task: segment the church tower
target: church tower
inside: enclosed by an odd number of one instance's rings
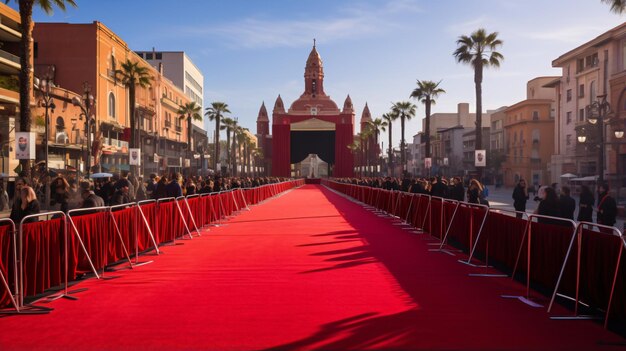
[[[304,76],[305,80],[305,91],[303,95],[309,96],[312,98],[316,98],[318,96],[325,96],[323,81],[324,79],[323,65],[322,60],[319,54],[316,49],[315,41],[306,63]]]
[[[365,130],[367,127],[368,123],[372,121],[371,115],[367,102],[366,103],[361,117],[360,124],[361,131]]]
[[[269,119],[267,111],[265,106],[263,102],[258,114],[257,121],[257,135],[261,136],[264,135],[268,135],[269,133]]]

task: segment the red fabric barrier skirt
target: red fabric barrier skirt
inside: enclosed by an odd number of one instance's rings
[[[157,223],[158,241],[161,243],[173,241],[176,237],[176,232],[174,229],[173,231],[175,218],[178,218],[178,215],[175,203],[173,201],[163,202],[158,204],[158,214]]]
[[[437,238],[442,239],[445,234],[445,229],[442,223],[442,207],[443,203],[441,199],[435,198],[431,198],[430,211],[431,211],[430,216],[428,221],[429,225],[428,227],[430,235],[431,235]]]
[[[138,217],[137,221],[137,227],[139,250],[140,252],[148,249],[153,248],[153,243],[150,237],[148,230],[141,217],[141,214],[137,213]],[[157,207],[156,203],[150,203],[141,206],[144,216],[145,216],[157,244],[160,244],[159,238],[156,234],[157,216]],[[132,249],[134,253],[134,248],[132,248]]]
[[[512,271],[514,267],[520,245],[524,245],[522,256],[523,262],[526,262],[527,252],[525,248],[526,242],[522,243],[524,232],[527,222],[526,220],[499,213],[491,212],[487,218],[481,237],[481,241],[489,240],[489,260],[498,262]]]
[[[531,280],[538,283],[552,291],[555,285],[557,279],[571,239],[573,228],[567,226],[539,223],[531,223],[532,236],[531,241]],[[575,255],[570,255],[567,269],[562,282],[562,287],[570,286],[574,273]],[[525,264],[520,267],[522,272],[526,272],[527,265]],[[571,293],[570,289],[565,289],[566,295]],[[576,243],[574,244],[573,250],[577,250]]]
[[[581,238],[581,261],[580,284],[579,296],[581,300],[591,305],[606,309],[610,294],[610,290],[613,282],[617,260],[622,242],[619,237],[612,235],[595,231],[584,229]],[[626,269],[624,253],[622,255],[611,310],[611,316],[618,315],[622,317],[626,316]],[[575,286],[565,286],[566,291],[574,291]],[[577,254],[573,250],[572,255]],[[571,282],[575,284],[575,280]]]
[[[124,250],[123,242],[129,255],[135,251],[136,240],[135,235],[136,231],[135,227],[136,219],[136,208],[132,207],[112,212],[112,214],[116,221],[121,235],[121,241],[112,221],[111,222],[108,240],[108,247],[109,247],[107,260],[107,264],[113,263],[126,258],[126,254]]]
[[[63,219],[52,219],[53,220],[23,224],[23,260],[22,264],[24,268],[24,292],[25,296],[32,296],[43,292],[51,287],[60,286],[64,281],[65,276],[64,267],[64,240],[63,227],[65,224]],[[70,267],[75,266],[75,262],[69,262]]]
[[[15,289],[14,253],[13,248],[13,240],[14,240],[11,226],[5,224],[5,225],[0,226],[0,269],[11,289]],[[5,289],[2,283],[0,283],[0,308],[11,306],[10,294]]]
[[[454,238],[461,246],[469,251],[473,246],[478,235],[483,218],[485,214],[485,210],[478,208],[469,207],[461,205],[458,209],[448,236]],[[446,216],[451,216],[454,211],[455,204],[450,203],[446,203]],[[481,240],[478,253],[479,252],[484,254],[486,245],[485,244],[486,240]],[[484,239],[483,232],[480,236]]]
[[[91,259],[94,266],[97,270],[103,269],[107,263],[107,257],[110,228],[110,216],[108,212],[98,212],[96,213],[73,216],[72,219],[85,248]],[[82,249],[74,231],[70,224],[70,232],[73,254],[77,265],[76,270],[82,273],[91,272],[91,267]]]

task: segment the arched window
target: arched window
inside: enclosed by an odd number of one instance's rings
[[[112,92],[109,93],[108,104],[108,113],[110,117],[114,118],[116,117],[116,113],[115,104],[116,103],[114,94]]]

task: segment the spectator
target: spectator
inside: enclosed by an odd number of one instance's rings
[[[172,173],[172,180],[168,183],[166,187],[167,191],[167,197],[172,197],[177,198],[183,195],[181,186],[179,182],[180,174],[176,173]]]
[[[578,221],[593,222],[593,208],[595,201],[594,195],[588,186],[584,185],[581,187],[581,191],[579,203],[579,210],[577,219]]]
[[[157,178],[156,174],[152,173],[149,177],[148,183],[146,187],[146,198],[154,198],[154,192],[156,189],[157,182],[156,178]]]
[[[135,200],[138,201],[142,201],[147,199],[147,192],[145,182],[143,181],[143,177],[138,177],[138,182]]]
[[[127,179],[125,182],[118,182],[116,186],[117,189],[114,194],[111,201],[111,206],[126,204],[132,202],[129,193],[130,183]]]
[[[14,216],[13,217],[13,212],[11,218],[17,226],[21,221],[24,217],[31,215],[40,213],[40,206],[33,188],[26,186],[22,186],[20,192],[21,198],[19,207]]]
[[[10,217],[16,224],[20,224],[14,220],[20,215],[18,214],[21,210],[21,190],[26,184],[25,178],[17,178],[15,182],[15,187],[13,200],[11,212]]]
[[[616,221],[617,209],[617,205],[615,199],[609,195],[609,188],[608,184],[604,183],[599,185],[598,190],[599,194],[598,201],[599,201],[598,206],[596,218],[596,222],[603,225],[610,226],[614,226]]]
[[[169,197],[168,196],[167,189],[167,185],[168,181],[166,176],[164,174],[159,180],[155,187],[155,190],[153,194],[153,199],[157,200]]]
[[[522,212],[526,212],[526,205],[528,198],[529,200],[529,195],[525,179],[520,179],[517,185],[514,189],[512,196],[514,200],[514,204],[515,211]],[[518,212],[517,218],[522,218],[523,214]]]
[[[70,193],[69,184],[64,178],[60,177],[55,178],[52,188],[55,192],[51,194],[51,199],[50,206],[60,205],[59,210],[67,214],[67,212],[69,209],[69,199]]]
[[[8,194],[5,190],[3,184],[0,183],[0,211],[4,211],[9,208],[9,201]]]
[[[542,215],[542,216],[559,217],[560,214],[558,204],[558,198],[555,191],[553,187],[542,186],[538,192],[538,196],[540,199],[539,205],[535,211],[535,214]],[[538,221],[545,224],[554,224],[558,225],[562,223],[561,221],[555,219],[547,218],[539,218]]]
[[[448,189],[446,185],[445,185],[440,177],[436,178],[433,178],[433,181],[431,191],[431,196],[439,197],[443,198],[447,198],[447,193]]]
[[[570,195],[570,188],[564,185],[561,189],[561,194],[559,198],[558,206],[560,213],[561,218],[569,219],[574,220],[574,214],[576,207],[576,203],[574,199]]]
[[[82,182],[80,186],[81,190],[80,190],[83,201],[81,208],[103,207],[106,204],[102,198],[95,194],[91,187],[89,182]]]

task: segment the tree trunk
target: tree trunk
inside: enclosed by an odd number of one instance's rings
[[[219,140],[220,117],[219,113],[217,113],[215,119],[216,126],[215,131],[215,151],[214,170],[216,174],[219,170],[217,168],[219,161],[219,153],[220,149]]]
[[[188,134],[188,148],[187,152],[190,164],[191,165],[193,161],[192,144],[192,127],[191,118],[192,118],[191,114],[187,114]],[[191,166],[188,172],[188,176],[191,176],[192,172],[191,171]],[[201,169],[197,169],[197,174],[199,174]]]
[[[425,155],[426,159],[431,157],[430,136],[430,124],[431,104],[431,100],[427,99],[425,103],[425,111],[426,115],[425,120],[425,131],[424,135],[425,141]]]
[[[228,128],[226,129],[227,137],[226,144],[227,164],[229,168],[232,167],[231,158],[231,152],[230,133],[230,129]],[[231,169],[231,174],[234,174],[234,170]]]
[[[405,176],[405,172],[406,172],[405,168],[406,164],[405,145],[405,117],[403,114],[401,117],[401,148],[401,157],[402,173],[401,171],[402,176]]]
[[[389,151],[388,162],[389,172],[389,176],[393,177],[394,175],[393,162],[393,157],[392,138],[392,122],[390,119],[389,124]]]
[[[129,87],[130,121],[130,133],[129,148],[137,148],[136,138],[138,131],[136,116],[135,99],[135,86],[134,81],[131,81],[128,87]],[[130,166],[130,170],[133,175],[138,176],[138,166]],[[130,156],[130,149],[129,151],[129,158]]]
[[[20,66],[19,81],[20,89],[19,93],[20,105],[20,118],[19,120],[21,132],[31,132],[31,105],[33,73],[33,67],[30,59],[32,56],[32,49],[31,45],[32,37],[32,13],[34,0],[19,0],[19,9],[21,22],[20,27],[22,33],[22,37],[20,43]],[[31,165],[30,160],[19,160],[22,167],[22,173],[26,178],[31,178]]]
[[[482,90],[483,68],[482,64],[478,64],[475,69],[475,78],[476,104],[476,119],[475,142],[475,150],[482,150]],[[481,183],[482,181],[483,170],[482,167],[476,167],[477,173],[477,178]]]

